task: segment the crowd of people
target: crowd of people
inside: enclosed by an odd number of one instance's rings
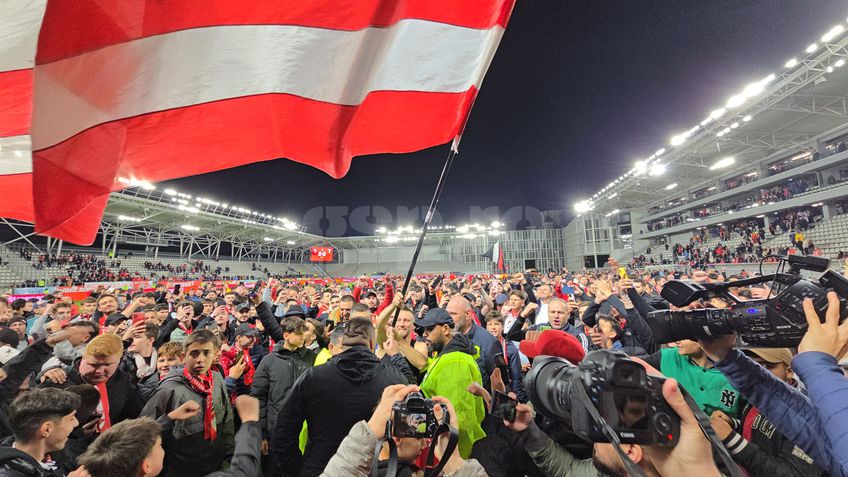
[[[762,224],[754,219],[745,219],[729,225],[712,225],[697,229],[687,243],[678,243],[670,244],[663,238],[652,247],[648,247],[644,253],[636,256],[632,259],[632,265],[640,267],[658,265],[683,265],[693,267],[703,267],[712,265],[734,263],[755,263],[771,255],[784,255],[795,252],[810,255],[821,255],[821,251],[811,239],[807,239],[804,233],[812,227],[811,211],[808,207],[776,214],[769,222],[768,235]],[[767,237],[788,232],[786,243],[765,247],[764,243]],[[739,238],[739,243],[734,246],[727,246],[727,242]],[[717,239],[718,243],[708,247],[704,245],[707,241]],[[657,257],[651,256],[658,246],[661,251]]]
[[[840,303],[832,293],[826,321],[822,325],[812,306],[806,309],[811,326],[797,349],[734,349],[734,340],[724,337],[706,341],[681,340],[665,346],[656,340],[647,321],[651,312],[671,307],[659,294],[668,279],[718,283],[739,278],[714,270],[683,274],[622,272],[613,260],[610,268],[593,272],[529,271],[506,275],[424,275],[413,277],[405,295],[398,292],[404,277],[362,276],[351,283],[328,280],[311,285],[282,277],[227,289],[208,284],[192,290],[175,290],[165,281],[148,291],[124,292],[101,287],[78,303],[59,293],[34,300],[0,298],[0,452],[0,475],[75,476],[318,476],[421,475],[436,461],[445,476],[632,476],[622,454],[645,475],[677,476],[701,472],[711,476],[730,470],[714,460],[707,440],[674,384],[679,383],[691,396],[736,464],[751,476],[848,476],[848,379],[841,374],[848,366],[848,323],[837,327]],[[681,419],[681,434],[673,451],[661,445],[592,443],[574,432],[571,421],[537,413],[525,377],[540,356],[557,356],[575,364],[596,352],[636,357],[668,379],[661,395]],[[408,398],[420,395],[432,402],[434,421],[457,432],[436,435],[416,421],[406,427],[393,420]],[[514,415],[506,420],[493,406],[499,392],[515,400]],[[735,291],[741,296],[768,297],[769,288],[759,285]],[[722,306],[713,298],[706,306]]]

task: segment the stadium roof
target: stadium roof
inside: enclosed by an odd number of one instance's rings
[[[810,141],[848,123],[848,30],[841,23],[825,33],[820,40],[787,61],[782,70],[743,87],[739,92],[720,102],[708,116],[691,127],[671,135],[668,145],[635,164],[631,169],[589,198],[575,204],[575,212],[609,213],[614,210],[633,208],[633,204],[658,205],[670,197],[685,196],[720,179],[751,171],[751,164],[775,154],[808,146]]]

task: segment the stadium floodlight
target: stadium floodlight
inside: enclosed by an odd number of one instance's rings
[[[181,228],[188,231],[199,231],[200,229],[199,227],[192,225],[188,224],[184,224],[180,226],[182,227]]]
[[[662,148],[657,151],[656,151],[654,155],[657,156],[659,156],[665,153],[666,151],[666,149],[664,148]]]
[[[465,225],[457,227],[456,230],[459,233],[467,233],[469,229],[469,225],[465,224]]]
[[[798,64],[798,60],[796,58],[792,58],[786,62],[784,66],[787,68],[791,68],[797,65]]]
[[[723,137],[725,135],[724,131],[720,131],[715,135],[718,137]]]
[[[721,131],[726,134],[730,132],[731,132],[731,128],[730,127],[726,127]]]
[[[164,193],[171,196],[175,196],[177,195],[177,191],[169,188],[164,190]]]
[[[666,165],[662,164],[654,164],[650,169],[649,174],[652,176],[659,176],[665,173],[666,171]]]
[[[726,111],[726,108],[720,108],[715,110],[710,113],[710,118],[715,120],[718,119],[724,115]]]
[[[748,122],[752,120],[752,116],[751,115],[747,115],[741,120],[744,122]]]
[[[726,104],[726,108],[735,108],[740,106],[745,103],[746,98],[744,94],[733,95],[735,96],[730,97]]]
[[[289,245],[294,245],[296,242],[293,240],[288,240],[285,242]]]
[[[263,240],[267,242],[272,242],[275,240],[272,238],[268,237],[264,237]]]
[[[844,26],[840,24],[835,26],[826,33],[821,37],[821,42],[825,43],[829,42],[840,34],[844,31]]]
[[[708,168],[711,170],[715,170],[727,167],[735,163],[735,157],[726,157],[719,160],[713,164]]]
[[[497,221],[495,221],[491,223],[491,227],[496,228],[502,227],[500,226],[503,225],[499,222]]]
[[[829,66],[826,68],[826,72],[828,73],[832,73],[834,69],[833,66]]]
[[[577,213],[584,213],[589,211],[593,208],[591,203],[587,200],[583,200],[574,204],[574,208]],[[459,228],[457,231],[460,232]]]
[[[618,192],[616,192],[614,193],[609,195],[608,198],[608,199],[612,199],[618,196]]]
[[[384,227],[380,227],[376,229],[376,233],[386,233],[386,228]]]
[[[676,183],[672,183],[665,186],[665,190],[669,191],[672,190],[678,186],[678,184]]]
[[[142,220],[139,218],[129,216],[119,215],[118,218],[119,221],[128,222],[139,222]]]
[[[384,241],[388,243],[395,243],[399,241],[401,239],[397,236],[389,236],[385,238]]]
[[[843,59],[838,59],[834,64],[835,67],[841,67],[845,64],[845,60]]]
[[[673,146],[677,146],[681,145],[686,141],[687,137],[685,134],[680,134],[673,136],[670,140],[670,144]]]
[[[764,82],[756,82],[748,85],[744,89],[742,94],[747,98],[755,97],[756,96],[763,92],[764,88]]]
[[[297,229],[297,224],[296,224],[292,222],[289,222],[284,224],[284,228],[291,231]]]
[[[469,239],[476,239],[477,237],[477,235],[473,233],[470,233],[462,235],[462,238]]]
[[[732,129],[735,129],[739,127],[739,123],[737,122],[735,122],[730,125],[731,130]]]
[[[818,48],[818,45],[815,43],[813,43],[806,48],[805,52],[807,53],[811,53],[815,52]]]

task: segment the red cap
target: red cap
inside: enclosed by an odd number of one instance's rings
[[[535,342],[526,340],[521,341],[519,344],[520,351],[529,358],[534,358],[539,355],[554,356],[564,358],[574,364],[579,363],[585,356],[585,351],[579,341],[573,336],[561,330],[544,330]]]

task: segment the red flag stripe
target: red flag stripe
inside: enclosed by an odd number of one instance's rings
[[[14,71],[0,72],[0,137],[15,136],[28,133],[30,126],[32,107],[32,69],[23,69]]]
[[[32,173],[26,173],[24,174],[10,174],[0,175],[0,217],[12,218],[29,222],[34,222],[32,187]]]
[[[275,93],[291,94],[320,101],[349,105],[359,104],[372,91],[464,92],[477,81],[479,68],[491,54],[487,47],[497,44],[504,29],[477,30],[414,20],[406,20],[387,28],[377,28],[352,32],[276,25],[252,26],[228,26],[179,31],[115,45],[35,68],[35,115],[32,126],[33,150],[49,147],[98,124],[165,110],[237,97]]]
[[[352,156],[382,152],[410,152],[450,141],[459,131],[478,90],[472,87],[464,93],[436,93],[389,91],[371,92],[359,106],[347,106],[316,101],[291,95],[273,94],[230,99],[115,121],[91,128],[56,146],[35,152],[33,158],[35,177],[34,195],[39,199],[36,221],[38,232],[76,243],[91,243],[96,233],[102,211],[109,193],[126,186],[115,181],[115,177],[133,177],[134,172],[141,171],[145,180],[155,181],[214,171],[247,163],[285,157],[320,169],[334,177],[340,177],[348,171]],[[84,150],[85,161],[66,161],[77,153]]]
[[[283,0],[251,2],[228,0],[182,0],[177,4],[165,1],[129,1],[107,2],[95,0],[52,0],[45,16],[37,58],[39,65],[107,46],[142,38],[181,30],[223,25],[293,25],[340,30],[357,30],[373,27],[388,27],[404,19],[418,19],[476,29],[487,29],[497,25],[506,26],[514,0]],[[96,28],[79,28],[80,25],[96,25]]]

